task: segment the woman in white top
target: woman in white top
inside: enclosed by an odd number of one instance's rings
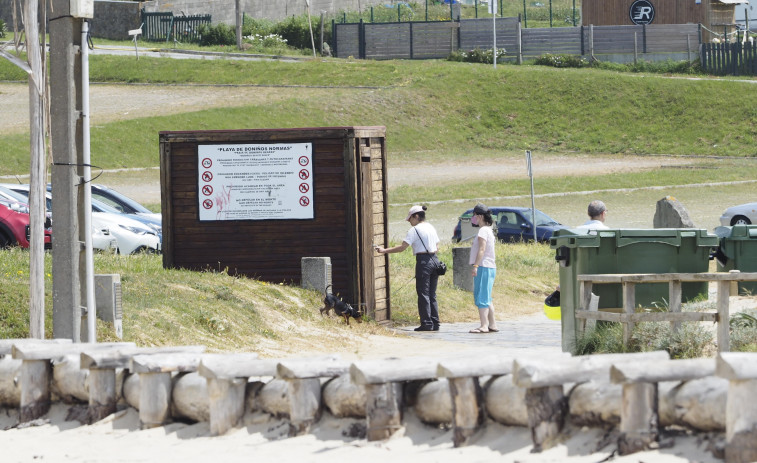
[[[470,331],[472,333],[483,333],[499,331],[496,325],[492,300],[492,291],[496,273],[495,251],[494,247],[496,239],[492,229],[493,221],[491,213],[487,206],[479,203],[475,206],[471,220],[472,225],[480,227],[477,237],[472,242],[469,262],[472,266],[474,302],[479,311],[480,321],[480,326]]]
[[[420,324],[414,331],[438,331],[440,324],[436,294],[438,279],[435,269],[437,246],[440,240],[434,227],[425,221],[426,206],[415,205],[411,207],[406,219],[412,226],[401,244],[390,248],[376,247],[378,253],[392,253],[401,252],[411,246],[416,259],[415,275],[416,283],[416,290],[418,297],[418,308]]]

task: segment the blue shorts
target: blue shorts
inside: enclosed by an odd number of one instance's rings
[[[480,309],[486,308],[492,305],[492,291],[494,282],[496,275],[496,268],[478,267],[477,274],[474,278],[473,284],[474,304]]]

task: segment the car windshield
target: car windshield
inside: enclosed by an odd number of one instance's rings
[[[99,186],[93,186],[92,191],[92,196],[97,198],[100,201],[122,212],[128,212],[133,211],[137,213],[152,214],[154,213],[137,202],[126,196],[112,189]]]
[[[537,209],[535,211],[536,216],[536,220],[537,226],[543,226],[560,225],[558,222],[541,211]],[[459,217],[464,220],[471,218],[473,214],[472,210],[468,210]],[[530,223],[531,219],[531,210],[530,209],[524,210],[521,213]],[[501,212],[497,214],[509,215],[513,215],[513,213]]]

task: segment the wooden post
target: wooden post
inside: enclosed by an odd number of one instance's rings
[[[526,403],[528,411],[528,421],[531,432],[534,452],[539,452],[554,445],[555,441],[563,427],[568,411],[567,399],[564,395],[562,383],[561,385],[530,388],[526,390]]]
[[[472,437],[484,422],[485,416],[485,410],[483,396],[483,391],[480,385],[478,377],[464,377],[462,378],[449,378],[449,389],[452,397],[453,419],[453,443],[455,447],[461,447],[467,445]]]
[[[172,386],[171,376],[171,372],[145,372],[140,374],[139,416],[142,429],[148,429],[160,426],[168,422],[170,418],[170,410]]]
[[[215,355],[203,357],[198,368],[198,373],[207,379],[209,402],[209,418],[211,435],[215,436],[223,434],[238,424],[244,414],[246,388],[249,377],[258,376],[275,376],[278,360],[259,360],[257,354],[251,353],[242,353],[231,355]]]
[[[637,32],[634,32],[634,65],[638,64],[637,63],[638,57],[638,49],[637,36]]]
[[[89,406],[87,412],[86,420],[87,424],[91,424],[104,418],[115,412],[117,408],[116,397],[116,378],[115,369],[101,369],[93,368],[89,370]]]
[[[757,461],[757,401],[753,400],[757,393],[757,353],[720,353],[717,358],[716,375],[729,380],[729,387],[726,408],[726,435],[725,458],[726,463],[744,463]]]
[[[289,436],[298,436],[309,432],[310,426],[320,418],[322,410],[321,391],[319,378],[308,378],[304,379],[288,379],[288,393],[290,405],[290,423]]]
[[[630,315],[634,313],[635,309],[635,283],[627,282],[623,282],[622,286],[623,296],[623,307],[625,315]],[[634,323],[629,321],[623,321],[623,346],[626,347],[630,341],[632,332],[634,327]]]
[[[682,284],[680,280],[671,280],[669,283],[669,312],[674,313],[681,312],[682,302]],[[681,326],[681,322],[670,322],[671,330],[674,334],[680,330]]]
[[[21,397],[19,418],[19,422],[24,423],[34,420],[46,414],[50,407],[50,387],[51,365],[49,360],[23,360],[21,371]]]
[[[349,371],[349,363],[342,361],[337,355],[317,358],[304,358],[280,361],[276,368],[277,376],[287,381],[289,389],[288,396],[290,407],[290,436],[297,436],[308,432],[312,424],[320,418],[322,407],[322,393],[320,385],[320,377],[336,377]]]
[[[518,63],[520,66],[523,62],[522,45],[522,29],[520,19],[517,23],[517,35],[516,33],[517,41],[517,57]]]
[[[402,388],[401,384],[391,382],[386,383],[372,384],[365,385],[367,398],[366,407],[366,412],[367,426],[366,437],[368,441],[372,441],[385,440],[389,438],[398,430],[402,428]]]
[[[610,379],[612,383],[622,384],[621,423],[619,428],[618,449],[621,456],[649,449],[659,438],[659,419],[658,383],[664,381],[683,381],[708,377],[715,373],[715,362],[711,359],[686,359],[684,360],[661,360],[653,362],[638,362],[613,365],[610,369]]]
[[[717,334],[718,352],[728,352],[730,349],[729,342],[730,330],[729,319],[729,309],[730,287],[730,281],[718,281],[717,308],[718,315]]]
[[[620,455],[625,455],[648,449],[652,443],[659,439],[658,388],[657,383],[630,383],[623,386],[621,409],[620,435],[618,439],[618,448]]]

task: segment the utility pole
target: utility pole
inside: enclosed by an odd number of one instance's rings
[[[51,140],[53,163],[51,179],[53,195],[52,215],[55,221],[53,245],[53,337],[58,338],[67,338],[79,343],[81,339],[82,300],[87,299],[85,254],[83,243],[87,240],[85,234],[92,232],[79,225],[84,223],[84,190],[83,126],[81,114],[83,110],[82,61],[81,47],[87,46],[82,40],[83,17],[92,17],[93,0],[51,0],[51,14],[49,20],[50,50],[50,86]]]

